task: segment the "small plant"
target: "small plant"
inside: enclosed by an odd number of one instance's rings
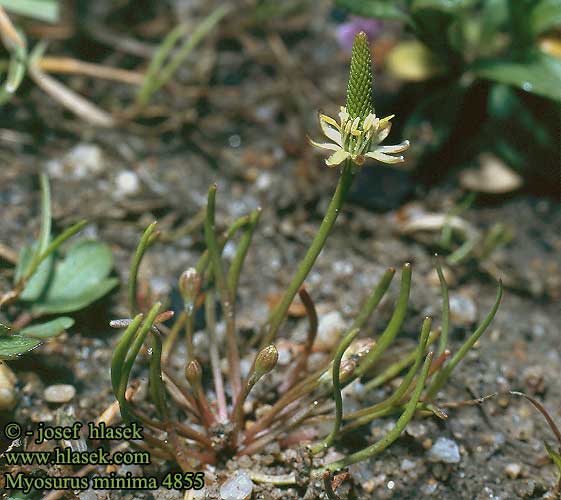
[[[446,283],[437,263],[443,294],[443,322],[440,330],[431,331],[431,318],[424,318],[417,348],[372,378],[372,371],[400,331],[407,312],[412,272],[409,262],[402,267],[400,291],[393,314],[384,332],[372,343],[356,342],[357,337],[388,289],[395,273],[393,267],[387,270],[333,353],[326,356],[320,369],[310,369],[308,361],[317,332],[317,316],[313,301],[303,283],[325,243],[339,213],[356,172],[369,157],[390,163],[402,161],[402,157],[392,155],[408,149],[407,140],[396,146],[379,146],[389,133],[391,117],[380,119],[375,116],[371,95],[371,64],[367,38],[362,32],[354,40],[346,107],[341,109],[339,122],[320,114],[321,129],[333,143],[313,144],[334,152],[326,161],[327,166],[342,165],[339,181],[320,228],[283,296],[271,313],[266,323],[258,329],[261,348],[242,347],[253,360],[247,374],[243,374],[240,365],[240,341],[236,328],[235,299],[240,275],[260,214],[259,210],[237,220],[222,235],[216,231],[215,210],[216,185],[209,189],[204,231],[206,250],[195,265],[180,276],[179,285],[185,308],[165,338],[161,324],[172,315],[158,303],[139,313],[137,299],[138,269],[144,254],[158,236],[155,222],[145,230],[131,264],[129,287],[130,319],[112,321],[112,327],[127,327],[114,352],[111,368],[112,387],[124,419],[140,421],[144,427],[146,441],[134,444],[149,449],[156,456],[175,462],[185,471],[221,462],[229,458],[256,454],[274,442],[299,449],[301,461],[297,471],[282,476],[248,472],[254,481],[285,485],[307,485],[312,477],[325,478],[330,498],[337,498],[331,489],[330,474],[380,453],[396,440],[417,411],[444,415],[433,401],[454,369],[490,324],[499,306],[503,289],[500,283],[494,305],[484,320],[453,356],[448,349],[449,311]],[[257,400],[248,406],[253,389],[277,364],[278,354],[275,342],[290,305],[298,293],[304,305],[309,322],[307,338],[284,381],[274,391],[275,400],[270,404]],[[400,413],[393,429],[377,442],[338,460],[326,463],[322,457],[349,432],[377,418]],[[341,391],[358,379],[367,380],[367,388],[380,386],[405,370],[405,376],[393,394],[375,405],[355,412],[344,413]],[[146,338],[150,337],[149,385],[150,403],[132,401],[130,382],[132,369]],[[192,340],[194,315],[198,307],[204,308],[209,346],[209,366],[202,366]],[[167,361],[181,328],[185,329],[186,354],[184,373],[176,373]],[[240,231],[241,236],[230,267],[226,270],[222,257],[224,245]],[[216,328],[216,300],[221,304],[225,325],[225,346],[218,345]],[[314,425],[321,421],[331,422],[331,431],[323,436]],[[229,385],[225,384],[221,360],[223,352],[227,360]],[[205,373],[209,369],[214,394],[211,398]],[[426,352],[438,340],[437,350]]]
[[[14,319],[10,325],[0,323],[0,366],[3,373],[7,374],[9,369],[1,361],[13,359],[24,353],[35,349],[47,339],[58,335],[73,325],[74,321],[71,317],[58,315],[80,310],[99,299],[117,285],[117,279],[109,277],[113,264],[111,252],[107,245],[92,240],[78,240],[62,255],[61,246],[86,225],[86,221],[80,221],[55,238],[51,239],[51,224],[50,189],[47,177],[44,173],[40,176],[41,196],[41,225],[39,237],[35,243],[22,249],[15,267],[13,289],[0,295],[0,309],[13,305],[5,314]],[[11,384],[13,390],[1,393],[6,397],[0,397],[0,409],[11,408],[15,402],[15,395],[13,391],[14,377],[6,374],[4,388]],[[46,315],[56,317],[47,321],[34,322]]]

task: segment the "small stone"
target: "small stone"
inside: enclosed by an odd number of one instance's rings
[[[451,320],[464,326],[469,326],[473,324],[477,321],[477,306],[472,298],[464,294],[450,294],[450,308]]]
[[[126,170],[119,172],[115,179],[115,184],[116,186],[114,194],[116,198],[122,198],[128,196],[134,195],[139,191],[140,187],[140,183],[139,179],[137,175],[134,171],[129,170]]]
[[[431,495],[436,492],[436,491],[438,487],[438,483],[437,481],[433,479],[429,479],[426,483],[421,486],[421,492],[426,495]]]
[[[66,384],[58,384],[56,385],[52,385],[46,388],[44,392],[44,396],[45,400],[49,403],[54,403],[59,404],[66,403],[72,400],[76,394],[76,390],[74,386]]]
[[[50,176],[55,178],[66,177],[77,179],[89,178],[102,172],[105,166],[102,151],[96,144],[80,143],[67,152],[62,159],[49,160],[46,164],[46,169]]]
[[[520,464],[516,463],[510,463],[505,466],[504,473],[511,479],[516,479],[520,475],[521,471],[522,468]]]
[[[331,311],[321,317],[318,327],[318,331],[315,345],[321,349],[329,349],[338,344],[341,334],[345,330],[346,325],[341,315],[338,311]]]
[[[417,465],[416,466],[416,462],[413,461],[408,459],[403,459],[400,466],[402,471],[409,471],[415,469]]]
[[[513,191],[521,187],[523,183],[522,177],[512,170],[496,156],[489,154],[481,154],[479,158],[479,167],[472,168],[464,170],[460,175],[460,184],[466,189],[479,192],[493,194],[501,194]]]
[[[251,497],[253,489],[253,483],[247,473],[243,472],[237,472],[234,476],[225,481],[220,488],[220,498],[223,500],[247,500]]]
[[[183,493],[177,490],[169,490],[161,486],[160,488],[152,492],[152,494],[155,500],[183,500]]]
[[[428,453],[428,459],[432,462],[455,463],[459,463],[461,458],[458,444],[453,440],[443,437],[439,437],[431,448]]]

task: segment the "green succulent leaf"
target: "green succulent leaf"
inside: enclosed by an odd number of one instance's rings
[[[530,53],[522,60],[515,61],[503,60],[481,60],[473,64],[472,70],[479,77],[515,86],[528,92],[561,102],[561,60],[555,58],[543,53],[536,51]]]
[[[409,22],[411,20],[404,10],[400,9],[398,5],[394,1],[376,0],[336,0],[335,4],[355,15],[365,17],[381,19],[388,19],[397,20],[405,22]]]
[[[108,277],[113,265],[112,255],[108,246],[95,241],[83,240],[73,245],[68,251],[64,259],[56,263],[52,278],[49,283],[45,292],[33,305],[33,313],[48,314],[70,312],[82,309],[100,298],[117,285],[118,279]]]
[[[41,339],[54,337],[60,334],[65,330],[69,328],[74,324],[74,320],[72,318],[63,316],[47,322],[30,325],[20,330],[18,334],[28,337]]]
[[[11,359],[34,349],[40,345],[42,341],[17,334],[0,337],[0,360]]]
[[[355,36],[352,51],[349,80],[347,90],[347,111],[351,118],[359,117],[364,120],[368,114],[373,112],[372,89],[372,71],[371,56],[368,38],[364,31]]]

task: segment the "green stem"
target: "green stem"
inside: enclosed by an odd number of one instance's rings
[[[159,334],[152,332],[152,350],[149,369],[149,387],[152,400],[160,416],[164,419],[168,418],[165,396],[165,390],[162,379],[161,361],[162,355],[162,343],[159,337]]]
[[[227,280],[228,286],[234,298],[236,295],[239,278],[245,258],[252,240],[253,235],[261,214],[261,209],[259,208],[251,213],[249,222],[240,240],[236,253],[228,271]]]
[[[350,187],[354,178],[354,174],[351,161],[347,160],[343,168],[335,191],[319,229],[306,254],[299,266],[281,301],[277,305],[270,315],[268,323],[268,330],[262,341],[262,346],[273,343],[280,327],[286,316],[289,307],[302,284],[313,266],[327,239],[333,227],[348,193]]]
[[[372,292],[369,298],[362,308],[352,324],[351,329],[357,328],[361,329],[368,320],[387,290],[392,281],[396,271],[394,268],[388,268]]]
[[[410,399],[404,411],[396,423],[393,429],[377,442],[366,448],[335,462],[330,463],[320,470],[322,472],[326,470],[334,471],[339,470],[352,464],[366,460],[380,453],[393,443],[401,434],[413,416],[427,377],[434,353],[430,351],[426,358],[418,381]]]
[[[19,280],[16,289],[19,294],[23,289],[27,280],[30,279],[37,270],[39,266],[43,261],[45,259],[59,248],[64,242],[82,229],[87,224],[87,220],[82,220],[69,228],[53,240],[39,256],[38,258],[33,260],[33,261],[26,271],[24,276]]]
[[[364,385],[364,390],[368,392],[384,384],[398,375],[402,371],[415,361],[420,349],[418,347],[397,361],[391,364],[382,372]],[[429,346],[439,338],[440,330],[433,331],[429,337],[426,345]]]
[[[205,320],[207,327],[207,331],[209,335],[209,354],[214,385],[216,396],[217,406],[219,419],[222,423],[227,421],[227,406],[223,380],[220,363],[220,358],[216,336],[216,322],[215,299],[213,290],[207,290],[205,298]]]
[[[480,325],[464,343],[451,359],[438,373],[427,391],[425,400],[430,401],[442,387],[446,382],[454,369],[460,362],[475,343],[485,331],[493,319],[497,311],[501,301],[503,290],[502,281],[499,280],[497,294],[493,307]]]
[[[130,266],[128,285],[128,296],[129,308],[131,316],[137,313],[138,306],[137,303],[137,285],[139,268],[143,257],[150,244],[154,241],[152,237],[153,234],[156,229],[157,222],[154,222],[147,227],[140,240]]]
[[[439,347],[436,355],[441,355],[445,350],[447,345],[449,328],[450,309],[448,287],[441,267],[440,259],[436,255],[436,268],[441,287],[442,303],[442,322],[441,333],[439,341]]]
[[[230,370],[232,393],[234,400],[238,397],[242,389],[241,382],[239,353],[236,339],[235,324],[235,312],[232,291],[229,287],[227,279],[222,266],[221,256],[215,230],[215,207],[216,185],[212,185],[208,192],[207,215],[204,226],[205,238],[209,254],[210,261],[212,265],[212,270],[220,297],[225,319],[226,325],[227,356]]]
[[[120,379],[118,389],[122,401],[125,401],[125,396],[126,390],[132,369],[134,363],[138,355],[148,333],[151,329],[154,321],[160,310],[161,305],[158,301],[149,311],[143,323],[139,328],[131,343],[125,359],[124,361]]]
[[[406,315],[411,283],[411,264],[407,263],[403,265],[400,292],[394,312],[385,330],[378,340],[373,350],[369,352],[359,365],[355,371],[355,377],[360,377],[366,373],[386,350],[389,346],[399,331]]]
[[[426,317],[422,326],[418,349],[416,351],[415,361],[399,386],[393,394],[385,400],[369,407],[347,415],[346,419],[358,418],[387,407],[391,407],[394,403],[398,403],[406,394],[411,384],[418,369],[421,365],[426,347],[430,330],[432,320],[430,317]]]
[[[342,358],[345,352],[360,331],[357,327],[348,333],[341,342],[334,357],[332,372],[333,394],[336,407],[336,414],[333,428],[329,435],[319,444],[312,448],[312,453],[316,454],[332,445],[339,431],[343,416],[343,402],[341,393],[340,374],[340,369]]]

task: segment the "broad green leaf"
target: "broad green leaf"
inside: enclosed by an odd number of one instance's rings
[[[9,359],[32,350],[40,345],[42,341],[16,334],[5,337],[0,337],[0,360]]]
[[[523,61],[493,60],[481,60],[475,63],[472,68],[473,72],[479,77],[515,86],[532,93],[551,99],[561,101],[561,61],[548,55],[537,51],[530,53]]]
[[[59,17],[59,8],[57,0],[0,0],[0,6],[2,6],[13,13],[52,23],[57,22]]]
[[[48,281],[52,274],[53,262],[53,256],[51,255],[43,260],[33,275],[28,281],[24,289],[19,298],[24,301],[32,302],[38,299],[45,289]],[[30,247],[25,247],[21,250],[16,269],[15,276],[16,283],[22,275],[23,276],[31,263],[34,252],[34,246]]]
[[[469,8],[473,6],[477,3],[477,0],[413,0],[411,7],[412,10],[427,9],[433,9],[445,12],[452,13],[461,9],[465,9]]]
[[[40,314],[69,312],[78,310],[83,308],[100,298],[117,285],[118,279],[108,277],[113,265],[113,261],[110,249],[107,245],[94,241],[80,241],[71,247],[62,261],[56,263],[53,276],[45,292],[33,306],[33,311]]]
[[[60,317],[44,323],[34,324],[26,327],[20,330],[19,334],[24,336],[36,338],[47,338],[57,336],[65,330],[69,328],[74,324],[74,320],[69,317]]]
[[[381,19],[388,19],[399,20],[405,22],[409,22],[410,18],[404,10],[400,9],[396,2],[393,2],[381,0],[335,0],[335,4],[355,15],[365,17]]]
[[[10,333],[11,329],[7,325],[0,323],[0,335],[5,335]]]
[[[532,33],[537,36],[544,32],[556,27],[561,27],[561,0],[538,0],[530,13],[529,22]]]

